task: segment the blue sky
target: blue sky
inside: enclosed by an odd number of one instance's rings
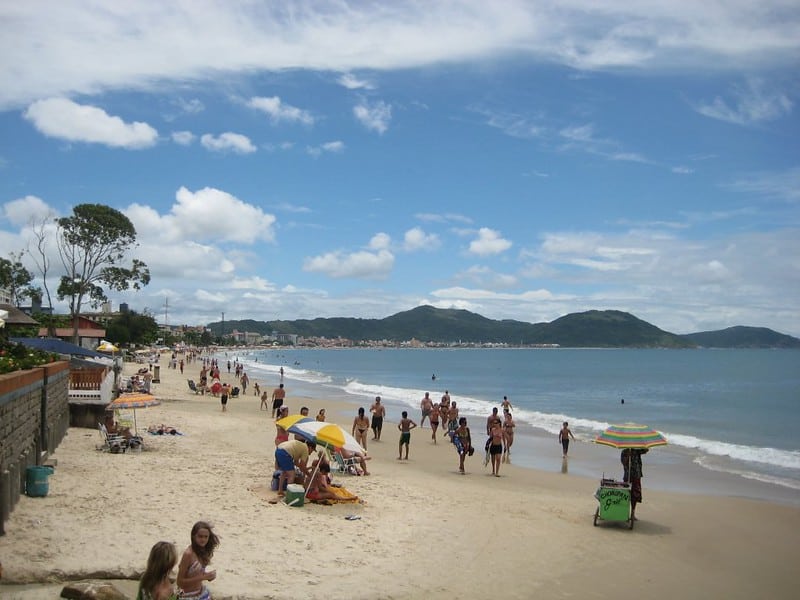
[[[48,2],[0,4],[0,254],[5,257],[30,245],[32,221],[68,214],[76,203],[104,203],[125,212],[136,226],[140,245],[132,254],[149,264],[153,280],[142,292],[111,293],[115,306],[122,301],[172,324],[248,318],[269,320],[341,316],[383,317],[421,305],[462,308],[493,318],[538,322],[589,309],[622,309],[669,331],[685,333],[744,324],[800,335],[800,126],[800,7],[789,1],[742,2],[645,1],[251,2]],[[51,291],[61,265],[53,246]]]

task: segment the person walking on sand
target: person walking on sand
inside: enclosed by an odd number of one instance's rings
[[[147,561],[147,565],[140,579],[137,596],[137,600],[170,600],[175,598],[175,589],[169,575],[178,562],[178,553],[173,543],[163,541],[159,541],[152,547]]]
[[[570,438],[575,439],[574,436],[568,426],[568,422],[563,422],[562,428],[559,432],[558,439],[562,446],[562,450],[563,452],[562,457],[567,459],[568,450],[569,448]]]
[[[381,405],[381,396],[376,396],[374,404],[371,406],[370,411],[372,415],[371,424],[371,428],[373,432],[373,441],[380,441],[382,430],[382,426],[385,415],[385,406]]]
[[[410,441],[410,433],[411,429],[416,428],[417,424],[413,420],[409,419],[407,411],[402,411],[402,417],[397,427],[401,433],[399,443],[399,453],[398,460],[403,460],[402,454],[403,446],[405,446],[405,460],[408,460]]]
[[[439,426],[440,420],[440,404],[433,403],[430,416],[430,423],[432,431],[431,439],[433,440],[435,445],[437,443],[436,434]]]
[[[268,402],[269,398],[268,393],[265,389],[261,394],[260,400],[261,400],[260,410],[269,410]]]
[[[284,388],[284,384],[280,383],[278,388],[274,388],[272,395],[272,416],[274,419],[278,410],[283,404],[286,392]]]
[[[212,529],[211,525],[203,521],[197,521],[191,529],[191,543],[183,553],[179,565],[176,583],[180,591],[179,599],[204,600],[211,600],[211,594],[203,582],[212,581],[216,578],[216,571],[207,569],[216,548],[219,544],[219,539]]]
[[[514,431],[515,425],[510,410],[504,410],[504,417],[503,427],[504,437],[504,441],[503,462],[510,463],[510,450],[514,440]]]
[[[497,477],[499,477],[500,466],[502,457],[503,447],[503,430],[499,417],[492,423],[489,435],[489,451],[492,468],[492,474]]]
[[[462,475],[465,474],[464,464],[466,456],[472,454],[471,435],[469,428],[467,426],[467,420],[464,416],[459,419],[459,426],[455,431],[452,437],[452,440],[459,456],[459,471]]]
[[[451,401],[450,407],[447,412],[447,435],[452,436],[453,432],[457,428],[458,424],[459,412],[456,401]]]
[[[230,386],[226,383],[222,385],[220,392],[220,396],[222,408],[222,412],[227,412],[227,407],[228,399],[230,392]]]
[[[358,410],[358,416],[354,419],[351,433],[362,447],[366,450],[367,448],[367,432],[370,428],[370,420],[365,415],[365,409],[361,406]]]
[[[429,392],[425,392],[424,396],[420,403],[421,414],[421,418],[420,427],[423,427],[425,419],[430,417],[431,412],[433,403],[429,395]]]

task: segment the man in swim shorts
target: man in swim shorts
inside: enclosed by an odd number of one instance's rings
[[[375,398],[375,403],[371,406],[370,411],[372,413],[371,426],[373,433],[373,441],[380,441],[382,429],[383,420],[385,416],[385,408],[381,403],[380,395]]]
[[[421,428],[424,424],[425,419],[429,417],[431,413],[433,402],[429,396],[429,392],[425,392],[424,398],[422,399],[420,404],[421,412],[421,419],[420,426]]]
[[[278,496],[284,495],[284,484],[290,484],[294,482],[295,476],[295,469],[299,469],[306,476],[310,473],[307,464],[310,452],[316,451],[316,445],[312,442],[296,440],[289,440],[283,442],[278,445],[275,451],[275,460],[277,467],[281,472],[278,484]]]
[[[285,391],[283,383],[281,383],[278,388],[274,388],[272,396],[272,417],[275,418],[280,408],[283,404],[286,392]]]

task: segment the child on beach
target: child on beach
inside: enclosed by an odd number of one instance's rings
[[[563,422],[562,428],[559,432],[558,439],[562,446],[563,458],[567,457],[569,446],[570,441],[570,437],[574,440],[574,436],[568,426],[568,422]]]
[[[176,596],[174,587],[169,577],[172,570],[178,562],[178,552],[171,542],[159,541],[152,547],[149,555],[146,568],[141,577],[136,600],[175,600]]]
[[[191,542],[182,555],[177,574],[177,584],[180,589],[179,598],[195,600],[211,600],[210,592],[203,582],[212,581],[216,578],[216,572],[206,570],[211,561],[214,551],[219,543],[219,539],[212,529],[211,525],[202,521],[197,521],[191,529]]]
[[[416,428],[417,424],[413,420],[409,419],[407,411],[402,411],[402,418],[398,424],[398,428],[401,432],[399,444],[399,453],[398,460],[402,460],[402,454],[403,446],[405,446],[405,460],[408,460],[409,447],[410,443],[410,433],[411,429]]]

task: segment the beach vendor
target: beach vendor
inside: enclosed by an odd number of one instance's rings
[[[642,502],[642,496],[641,479],[643,475],[641,455],[648,452],[648,449],[644,448],[629,449],[627,448],[622,450],[620,459],[624,470],[623,481],[630,483],[631,487],[631,493],[630,497],[631,507],[631,520],[636,520],[635,513],[636,505]]]
[[[285,484],[290,484],[294,483],[296,469],[300,470],[306,477],[310,473],[307,465],[310,452],[316,451],[316,445],[312,442],[296,440],[289,440],[279,444],[275,451],[275,460],[277,468],[281,472],[278,483],[278,496],[284,496]]]

